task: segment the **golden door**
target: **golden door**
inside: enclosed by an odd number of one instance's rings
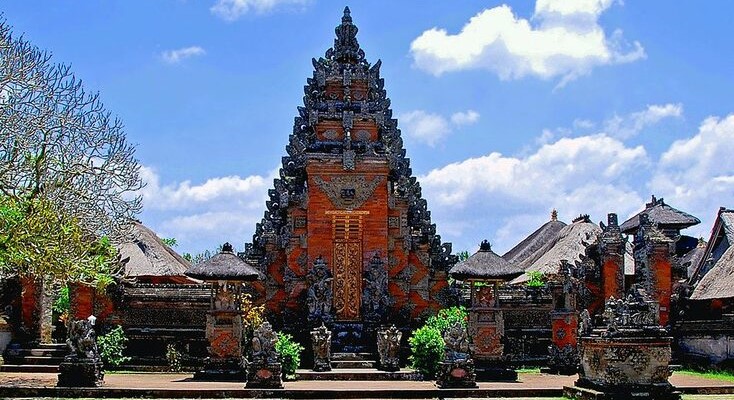
[[[333,306],[338,320],[349,321],[360,320],[361,297],[362,265],[362,215],[333,215],[333,237],[334,241],[333,260]]]

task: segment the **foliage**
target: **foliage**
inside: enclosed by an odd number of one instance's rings
[[[408,341],[411,349],[410,363],[413,368],[429,379],[434,377],[438,367],[438,363],[442,361],[444,354],[444,341],[440,330],[434,326],[430,326],[427,324],[413,332]]]
[[[127,361],[131,358],[122,355],[126,347],[126,343],[128,340],[121,326],[117,326],[106,334],[98,337],[97,341],[102,359],[107,366],[118,366]]]
[[[166,347],[166,357],[170,371],[175,372],[181,372],[183,368],[181,360],[182,360],[182,354],[174,343],[169,343]]]
[[[178,245],[177,240],[174,238],[159,238],[163,243],[170,247],[177,247]]]
[[[118,275],[120,267],[117,252],[107,237],[97,239],[81,226],[78,219],[55,206],[51,201],[42,198],[30,199],[21,199],[0,195],[0,272],[4,274],[17,274],[21,276],[43,276],[62,283],[79,282],[94,286],[100,290],[113,282],[113,276]]]
[[[295,378],[295,373],[300,364],[300,357],[304,347],[294,341],[291,335],[285,333],[279,332],[277,333],[278,339],[275,345],[275,348],[280,355],[283,374],[285,378],[290,379]]]
[[[453,306],[449,308],[439,310],[438,314],[429,318],[426,322],[426,326],[436,329],[442,334],[451,326],[458,322],[462,324],[465,328],[467,325],[468,316],[465,306]]]
[[[264,322],[264,305],[256,305],[252,300],[252,295],[248,293],[242,293],[237,300],[239,300],[240,310],[242,310],[243,322],[246,330],[251,330],[260,325]]]
[[[527,287],[544,287],[546,278],[544,273],[538,271],[528,271],[527,274],[529,278],[526,284]]]
[[[470,257],[470,254],[468,250],[464,250],[457,253],[458,260],[459,262],[464,261]]]
[[[70,310],[70,292],[68,286],[62,286],[58,293],[58,297],[54,301],[52,307],[53,311],[59,315],[59,320],[65,323],[68,319],[69,314]]]

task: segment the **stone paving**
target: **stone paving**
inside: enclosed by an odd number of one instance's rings
[[[193,381],[190,373],[114,373],[105,375],[105,389],[148,389],[161,391],[159,397],[165,397],[165,390],[181,392],[190,390],[202,393],[218,391],[242,391],[244,382],[209,382]],[[291,391],[333,390],[337,394],[341,391],[346,392],[383,390],[409,392],[437,391],[433,382],[399,381],[298,381],[284,383],[285,389]],[[518,382],[478,382],[480,390],[494,391],[511,390],[516,398],[523,395],[522,391],[529,391],[525,395],[532,395],[534,390],[549,389],[560,390],[564,386],[570,386],[576,380],[576,376],[563,376],[534,373],[520,373]],[[37,388],[56,386],[57,375],[49,373],[0,373],[0,387]],[[729,388],[734,393],[734,382],[724,380],[693,375],[674,373],[670,380],[673,385],[681,389],[690,388],[704,388],[704,393],[714,393],[717,388]],[[734,394],[718,396],[687,396],[686,399],[734,399]]]

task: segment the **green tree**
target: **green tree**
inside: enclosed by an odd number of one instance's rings
[[[141,208],[139,165],[134,157],[134,147],[126,141],[121,122],[105,109],[97,94],[87,92],[68,66],[52,63],[50,54],[37,48],[21,37],[13,36],[11,28],[5,20],[0,20],[0,208],[0,269],[7,274],[31,275],[103,286],[109,283],[116,267],[113,243],[119,243],[129,238],[131,222]]]

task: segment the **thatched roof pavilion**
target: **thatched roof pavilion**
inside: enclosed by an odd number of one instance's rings
[[[734,245],[734,210],[721,208],[714,226],[711,237],[696,269],[689,281],[696,286],[690,300],[706,300],[734,298]]]
[[[622,233],[629,234],[633,234],[639,229],[639,216],[644,213],[657,225],[659,229],[665,232],[669,230],[679,231],[688,227],[699,224],[701,221],[696,217],[672,207],[664,202],[663,198],[658,199],[653,195],[651,202],[646,204],[645,209],[636,214],[623,223],[620,227]]]
[[[162,241],[155,233],[140,222],[135,220],[132,227],[132,241],[120,245],[118,249],[124,264],[125,277],[134,278],[141,282],[158,283],[193,283],[191,279],[186,277],[185,272],[191,267],[190,263]]]
[[[567,224],[557,219],[557,211],[554,209],[551,214],[551,219],[503,255],[502,258],[511,263],[518,264],[533,256],[539,249],[555,238],[560,230],[564,228]]]
[[[562,261],[565,260],[572,264],[581,260],[581,256],[585,253],[586,247],[595,241],[602,231],[598,225],[591,223],[588,215],[582,215],[573,220],[573,223],[562,228],[555,237],[537,250],[534,254],[517,265],[525,271],[521,276],[511,281],[512,284],[523,283],[530,279],[528,272],[533,271],[538,271],[544,274],[552,275],[559,273],[562,266]]]
[[[523,270],[507,261],[492,251],[490,243],[485,239],[480,245],[480,249],[475,253],[465,260],[458,263],[451,268],[449,272],[452,277],[459,280],[468,280],[472,279],[483,280],[497,280],[508,281],[522,274]]]
[[[211,258],[192,267],[186,273],[187,276],[197,279],[212,281],[216,280],[237,281],[255,281],[261,276],[257,270],[234,253],[232,245],[226,242],[222,247],[221,252]]]

